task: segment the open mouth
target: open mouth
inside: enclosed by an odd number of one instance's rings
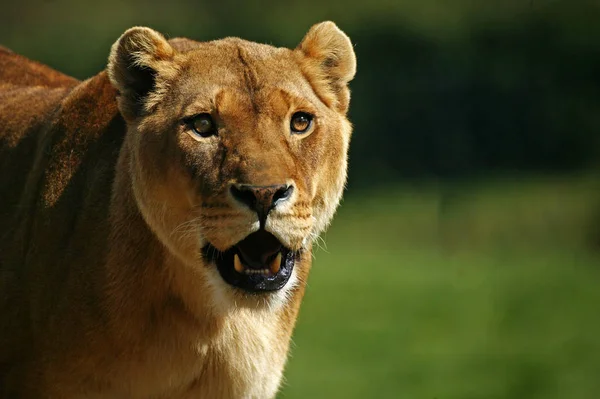
[[[202,250],[204,257],[211,262],[215,263],[220,274],[225,281],[231,285],[250,292],[265,292],[278,290],[285,286],[291,276],[296,260],[301,253],[286,248],[270,233],[262,229],[248,236],[225,252],[219,251],[209,243]]]

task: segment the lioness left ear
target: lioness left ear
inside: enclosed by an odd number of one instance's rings
[[[313,79],[316,87],[323,90],[322,97],[330,102],[329,106],[333,106],[342,112],[346,112],[349,105],[350,93],[347,85],[353,78],[356,72],[356,59],[352,44],[348,36],[337,27],[335,23],[328,21],[314,25],[306,35],[294,52],[300,56],[300,63],[309,77]]]
[[[107,69],[109,78],[114,87],[120,92],[119,107],[125,119],[132,119],[150,111],[160,99],[166,88],[166,82],[177,74],[178,69],[173,60],[176,52],[161,34],[149,28],[141,27],[135,27],[126,31],[112,46]]]

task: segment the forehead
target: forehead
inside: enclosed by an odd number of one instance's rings
[[[182,72],[177,83],[177,90],[187,106],[206,107],[224,98],[239,102],[252,102],[255,107],[276,99],[291,106],[316,108],[324,106],[313,90],[308,80],[304,75],[292,51],[286,48],[276,48],[271,46],[250,42],[235,38],[229,38],[216,41],[203,43],[188,41],[178,43],[175,39],[174,47],[186,49],[180,54],[178,62],[182,65]]]

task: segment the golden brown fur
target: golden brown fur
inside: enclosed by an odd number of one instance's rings
[[[351,128],[345,116],[349,99],[347,84],[355,73],[355,60],[350,41],[332,22],[315,25],[295,51],[230,38],[204,44],[181,38],[168,41],[149,28],[132,28],[113,45],[107,70],[82,83],[0,47],[0,320],[0,398],[268,398],[276,395],[310,265],[312,240],[328,225],[338,204],[346,177],[346,158]],[[291,203],[270,213],[265,227],[288,248],[303,251],[291,281],[278,292],[251,296],[226,284],[199,250],[207,243],[223,251],[257,229],[257,215],[233,203],[226,190],[231,182],[267,185],[292,181],[296,188]],[[220,128],[218,136],[196,141],[187,133],[181,119],[204,111],[216,115]],[[296,110],[315,114],[314,129],[305,135],[290,135],[289,117]]]

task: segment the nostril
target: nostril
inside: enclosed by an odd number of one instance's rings
[[[231,195],[237,200],[242,203],[247,205],[252,209],[254,209],[256,204],[256,198],[252,190],[250,190],[243,186],[242,185],[240,189],[233,184],[230,188]]]
[[[294,187],[291,185],[258,186],[242,184],[232,184],[229,189],[232,197],[237,202],[245,205],[256,212],[262,225],[264,225],[266,218],[270,211],[280,203],[289,199],[293,193]]]
[[[281,201],[285,201],[289,199],[293,192],[294,188],[293,184],[288,186],[284,186],[276,190],[276,191],[273,196],[273,205],[277,205],[276,204]]]

